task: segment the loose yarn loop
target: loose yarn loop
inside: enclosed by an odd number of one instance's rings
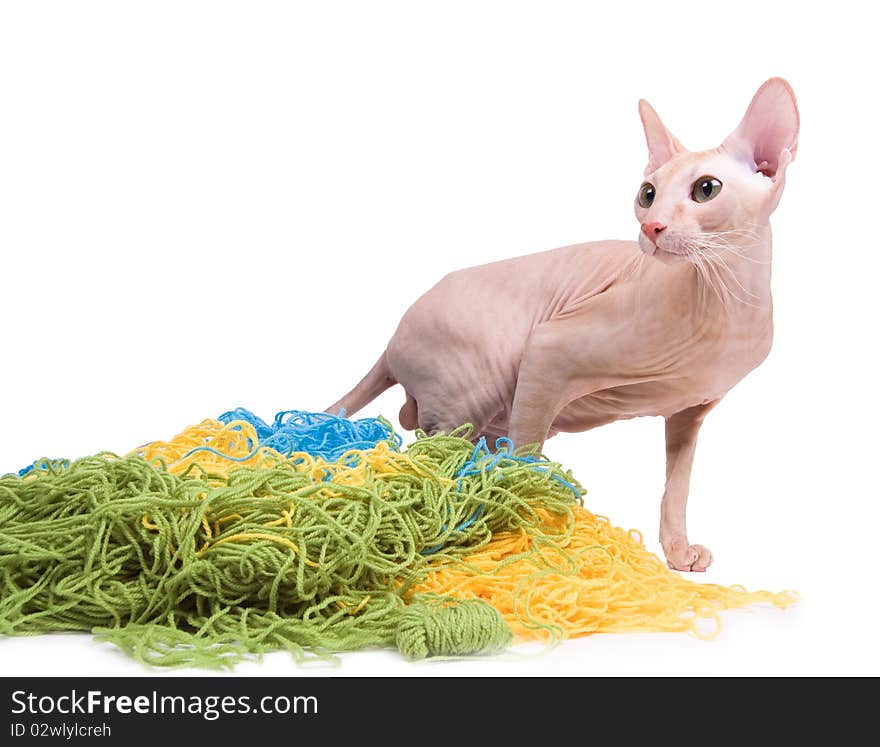
[[[620,529],[580,506],[583,490],[570,472],[539,454],[514,454],[511,443],[499,442],[494,452],[482,441],[472,444],[470,426],[431,436],[420,433],[406,450],[385,420],[351,421],[321,414],[285,411],[270,426],[242,408],[190,427],[167,442],[152,442],[123,458],[106,453],[73,461],[42,459],[20,475],[0,476],[0,634],[19,635],[64,630],[88,630],[151,665],[227,667],[243,657],[284,648],[298,661],[369,646],[394,645],[409,659],[498,651],[516,637],[551,640],[611,631],[692,631],[703,637],[717,633],[719,610],[765,602],[784,608],[795,596],[695,583],[670,570],[644,547],[639,534]],[[716,624],[709,632],[699,625],[706,618]]]

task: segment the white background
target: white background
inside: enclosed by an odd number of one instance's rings
[[[706,423],[695,466],[690,515],[691,540],[711,546],[717,562],[701,580],[801,591],[803,604],[787,613],[767,609],[726,614],[721,638],[707,643],[685,634],[599,636],[567,642],[548,655],[412,666],[391,651],[346,655],[340,668],[298,670],[284,653],[236,670],[241,674],[879,674],[876,540],[878,528],[876,314],[878,289],[876,29],[856,3],[582,3],[537,2],[203,3],[3,3],[0,7],[0,325],[4,343],[0,366],[0,472],[17,469],[40,455],[76,457],[103,449],[124,451],[241,404],[266,417],[285,408],[324,409],[371,367],[408,304],[450,269],[587,240],[637,237],[631,205],[647,157],[635,103],[647,97],[688,148],[713,147],[737,124],[756,88],[772,74],[787,77],[798,95],[802,118],[801,144],[774,224],[776,340],[770,359],[732,392]],[[588,506],[627,527],[640,527],[655,550],[664,456],[661,419],[641,419],[552,440],[546,451],[572,468],[589,489]],[[142,667],[82,634],[0,641],[2,674],[142,674]],[[396,418],[403,392],[394,388],[362,412]]]

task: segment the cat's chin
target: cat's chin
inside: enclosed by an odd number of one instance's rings
[[[640,235],[638,244],[643,253],[667,265],[676,265],[687,261],[687,257],[682,254],[665,250],[662,247],[654,245]]]
[[[667,251],[659,247],[657,247],[651,256],[654,258],[667,265],[677,265],[688,261],[686,256],[681,254]]]

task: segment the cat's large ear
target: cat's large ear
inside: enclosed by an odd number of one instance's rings
[[[675,136],[667,129],[653,108],[646,100],[642,99],[639,103],[639,112],[644,129],[649,153],[649,162],[645,171],[646,175],[654,172],[678,153],[685,151],[685,149]]]
[[[783,182],[786,167],[794,158],[797,148],[799,128],[799,113],[794,93],[790,85],[783,78],[772,78],[761,86],[753,98],[745,115],[736,130],[724,141],[722,148],[739,160],[744,161],[754,172],[760,172],[778,182]]]

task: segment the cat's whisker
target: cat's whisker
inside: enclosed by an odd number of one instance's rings
[[[721,268],[722,268],[731,276],[734,281],[745,294],[753,298],[759,298],[756,294],[750,291],[744,286],[735,273],[719,254],[710,249],[704,249],[705,255],[709,261],[715,260],[713,261]]]
[[[702,244],[697,250],[703,252],[706,257],[722,267],[734,280],[736,283],[745,293],[753,298],[759,298],[756,294],[747,289],[742,283],[734,271],[726,261],[723,256],[724,252],[728,251],[745,261],[763,265],[770,264],[769,261],[760,260],[745,256],[738,245],[735,247],[713,242],[699,242]]]
[[[700,232],[699,236],[704,238],[728,242],[746,239],[751,241],[753,245],[761,242],[762,238],[759,233],[746,229],[731,229],[722,231],[708,231]]]
[[[760,240],[760,233],[746,229],[728,229],[730,230],[718,231],[708,231],[702,232],[702,235],[716,237],[738,237],[751,238],[755,240]]]
[[[761,305],[753,303],[746,299],[742,298],[728,286],[724,283],[727,291],[736,301],[751,308],[758,309],[766,308]],[[720,276],[720,271],[718,267],[714,265],[709,265],[714,268],[716,273]]]
[[[695,246],[695,251],[707,265],[717,270],[722,266],[742,288],[741,284],[735,274],[719,254],[712,248],[704,244],[699,244]],[[725,289],[727,287],[725,282]],[[719,272],[719,278],[721,277]]]
[[[758,242],[749,244],[733,243],[724,238],[717,238],[713,239],[707,238],[707,234],[701,233],[693,240],[698,248],[707,248],[715,250],[719,252],[729,252],[744,260],[755,264],[764,265],[770,264],[770,260],[761,260],[747,255],[748,250],[758,246]]]
[[[700,258],[705,262],[707,269],[713,272],[716,279],[723,288],[726,293],[740,303],[749,307],[759,309],[763,307],[740,297],[727,283],[722,276],[720,265],[705,254]],[[757,298],[740,284],[735,275],[731,274],[737,283],[747,294]],[[728,273],[731,268],[727,267]]]
[[[694,239],[689,239],[681,243],[687,255],[707,284],[712,288],[722,305],[726,306],[727,298],[733,298],[738,302],[753,308],[763,308],[740,296],[723,277],[722,269],[726,272],[746,295],[755,298],[759,297],[744,287],[734,272],[719,254]]]
[[[728,237],[719,237],[707,236],[699,233],[698,237],[701,242],[713,244],[721,246],[730,247],[744,252],[752,249],[759,245],[759,241],[755,240],[743,244],[740,240],[734,240]]]
[[[720,303],[724,306],[725,300],[719,289],[709,274],[705,266],[703,259],[695,249],[687,246],[685,248],[689,259],[696,268],[699,276],[703,278],[704,283],[703,288],[703,293],[707,293],[706,286],[714,292]],[[706,299],[702,300],[705,304]]]
[[[722,306],[726,306],[726,299],[727,295],[733,295],[721,276],[716,272],[710,272],[714,268],[708,261],[706,256],[693,249],[693,256],[697,263],[704,277],[714,290]]]

